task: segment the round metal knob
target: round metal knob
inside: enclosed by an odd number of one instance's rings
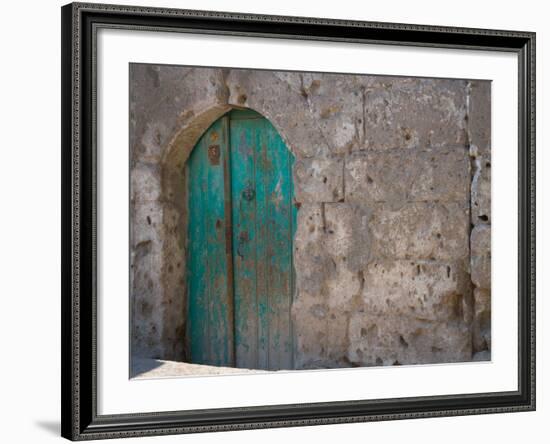
[[[242,193],[242,197],[247,201],[251,201],[253,200],[255,196],[255,192],[251,187],[247,187]]]

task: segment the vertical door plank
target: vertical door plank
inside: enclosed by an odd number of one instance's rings
[[[290,313],[293,291],[292,241],[294,232],[293,218],[295,214],[295,208],[292,201],[293,192],[291,170],[293,158],[280,136],[270,122],[264,119],[263,123],[262,142],[259,147],[263,161],[257,163],[262,170],[264,181],[266,209],[265,221],[266,231],[266,256],[267,282],[269,302],[269,368],[273,370],[284,369],[291,369],[293,365],[292,355],[293,347]]]
[[[257,232],[255,184],[255,164],[254,147],[256,143],[253,131],[248,127],[248,120],[234,119],[235,112],[231,112],[230,126],[231,173],[233,232],[233,257],[236,365],[242,368],[258,368],[259,340],[257,316],[258,314],[256,260],[256,244]]]
[[[257,229],[256,247],[257,257],[256,265],[258,312],[257,318],[258,326],[258,368],[265,369],[271,369],[270,362],[270,340],[272,332],[270,328],[271,306],[269,281],[271,272],[268,259],[270,248],[268,241],[271,228],[268,221],[269,213],[269,179],[266,175],[268,170],[266,163],[270,159],[265,155],[266,151],[265,119],[249,120],[248,126],[254,134],[255,142],[254,148],[255,164],[256,207]]]
[[[188,197],[188,210],[189,214],[188,235],[187,279],[188,285],[188,306],[187,333],[189,350],[192,362],[205,362],[209,361],[208,324],[208,298],[209,294],[208,259],[206,232],[201,222],[206,212],[206,197],[208,186],[206,148],[202,138],[194,148],[187,163]]]
[[[231,115],[230,132],[231,136],[233,220],[234,226],[233,244],[234,252],[235,320],[236,354],[237,366],[272,370],[293,368],[293,344],[290,316],[293,288],[292,240],[295,227],[295,209],[292,204],[293,194],[291,172],[293,157],[275,129],[265,118],[249,111],[233,111]]]
[[[228,151],[227,116],[215,122],[202,137],[191,154],[188,164],[189,190],[189,278],[189,328],[191,343],[191,362],[213,365],[230,366],[234,364],[233,347],[233,322],[231,309],[232,303],[232,290],[229,285],[228,272],[231,268],[226,255],[226,237],[224,169],[224,165]]]

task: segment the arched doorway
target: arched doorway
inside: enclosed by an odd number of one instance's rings
[[[272,370],[293,368],[293,332],[290,312],[294,290],[294,275],[292,246],[296,223],[296,208],[293,201],[292,167],[294,158],[271,123],[259,114],[250,110],[233,110],[220,118],[204,133],[196,145],[187,163],[189,224],[188,229],[188,281],[187,344],[191,362],[203,364]]]

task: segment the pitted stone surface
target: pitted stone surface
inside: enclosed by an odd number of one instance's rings
[[[157,163],[164,154],[164,149],[180,128],[188,123],[195,117],[208,108],[220,102],[227,102],[227,95],[225,86],[223,82],[223,71],[218,69],[204,68],[189,68],[173,66],[161,66],[141,64],[130,64],[130,73],[132,80],[130,95],[130,141],[132,152],[132,161],[140,160],[146,162]]]
[[[473,346],[475,352],[480,352],[486,350],[491,351],[491,294],[490,290],[478,289],[477,287],[474,291],[474,298],[475,310],[473,328]]]
[[[249,107],[261,113],[275,126],[291,150],[300,157],[308,157],[328,155],[330,151],[329,145],[319,127],[319,122],[311,111],[306,99],[287,82],[282,80],[270,71],[254,71],[254,75],[250,75],[250,71],[231,69],[226,79],[226,84],[229,90],[229,104],[238,107]],[[299,77],[299,72],[294,74]]]
[[[327,253],[326,244],[326,235],[324,223],[324,204],[303,204],[298,212],[297,227],[294,242],[294,255],[295,261],[304,265],[296,268],[296,277],[297,295],[298,301],[304,293],[320,299],[323,288],[323,280],[328,276],[333,275],[336,269],[336,265]]]
[[[337,202],[343,200],[344,196],[343,191],[343,160],[340,158],[306,158],[297,160],[294,167],[295,200],[300,203],[325,202]]]
[[[326,336],[328,321],[327,315],[328,311],[326,304],[326,296],[318,293],[314,294],[309,294],[305,292],[299,292],[295,301],[292,307],[292,317],[295,325],[302,326],[296,331],[295,342],[296,349],[300,351],[295,354],[295,364],[297,368],[322,368],[326,359],[327,345],[327,340]]]
[[[447,362],[455,362],[470,361],[472,357],[471,334],[469,326],[462,322],[436,322],[415,318],[390,315],[377,315],[371,314],[366,311],[357,311],[351,315],[349,330],[350,342],[348,352],[348,360],[356,365],[366,366],[385,365],[394,365]]]
[[[467,259],[469,252],[468,242],[469,232],[469,210],[467,204],[431,202],[414,202],[406,204],[400,208],[394,209],[391,204],[378,204],[373,206],[370,228],[372,235],[372,258],[381,258],[410,259],[452,260]]]
[[[332,153],[343,154],[359,147],[364,139],[364,130],[362,114],[364,105],[362,92],[363,86],[360,78],[356,76],[348,76],[313,74],[305,74],[300,85],[300,91],[316,120],[320,131],[327,142]]]
[[[477,147],[482,150],[490,150],[491,138],[491,81],[468,81],[468,124],[469,144]]]
[[[406,149],[422,147],[436,147],[465,145],[467,138],[466,121],[467,109],[466,82],[456,80],[380,77],[365,77],[362,91],[364,98],[364,143],[361,149],[390,149],[399,148]]]
[[[163,223],[163,206],[159,201],[155,201],[135,202],[130,208],[132,223],[131,248],[138,249],[140,244],[147,243],[150,245],[149,251],[157,254],[161,254],[161,247],[165,230]]]
[[[489,225],[476,225],[472,231],[471,238],[471,277],[472,281],[477,287],[485,289],[491,288],[491,255],[490,251],[491,243],[491,229]]]
[[[433,321],[443,321],[464,320],[465,305],[470,303],[470,284],[469,277],[460,264],[449,263],[445,264],[426,261],[391,261],[381,262],[375,261],[368,266],[364,273],[365,281],[362,296],[366,312],[370,314],[383,315],[406,316]]]
[[[365,152],[355,153],[346,160],[346,201],[367,202],[392,202],[399,203],[419,201],[453,201],[464,202],[470,200],[470,161],[467,150],[462,146],[454,149],[402,150],[394,150],[386,152]]]
[[[491,256],[490,252],[491,208],[491,135],[490,131],[491,123],[491,82],[471,81],[468,84],[468,109],[469,123],[468,127],[469,149],[472,160],[473,173],[471,187],[471,221],[473,228],[471,234],[471,279],[474,286],[474,294],[473,331],[474,360],[487,360],[491,358]]]
[[[491,167],[490,156],[487,154],[477,154],[474,160],[474,173],[471,185],[471,202],[472,224],[484,223],[483,224],[491,222]]]
[[[337,262],[342,264],[351,271],[356,272],[361,270],[368,264],[370,257],[370,243],[371,239],[369,231],[369,224],[371,216],[369,208],[347,203],[330,203],[324,205],[324,214],[327,254]]]
[[[150,202],[159,200],[162,193],[160,169],[158,165],[146,163],[137,163],[131,170],[130,174],[131,186],[130,184],[131,193],[130,200],[133,202]]]

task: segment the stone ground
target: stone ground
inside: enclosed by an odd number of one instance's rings
[[[191,376],[222,375],[234,374],[265,373],[263,370],[253,370],[240,368],[236,368],[204,365],[173,361],[143,358],[135,358],[132,363],[132,378],[139,379],[159,378],[168,377]]]
[[[270,373],[271,371],[249,369],[195,364],[190,363],[144,358],[137,358],[133,360],[132,373],[132,379],[171,378],[185,376],[200,376],[223,375],[252,374],[259,373]],[[490,351],[482,351],[474,354],[472,361],[491,361]]]

